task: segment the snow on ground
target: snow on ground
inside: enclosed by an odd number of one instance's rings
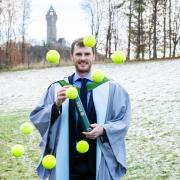
[[[180,179],[180,151],[178,151],[178,147],[180,147],[180,70],[180,60],[174,61],[143,62],[135,63],[127,63],[123,65],[107,64],[94,65],[94,68],[99,68],[105,71],[106,75],[118,82],[127,90],[130,95],[132,107],[132,120],[127,139],[127,143],[129,171],[125,179]],[[47,69],[20,71],[18,72],[8,72],[0,73],[0,113],[6,113],[15,111],[30,110],[36,105],[42,94],[51,83],[60,79],[66,76],[74,70],[74,67],[60,67]]]
[[[142,102],[147,109],[145,110],[152,111],[149,106],[149,101],[152,107],[157,106],[163,110],[163,106],[167,106],[170,108],[172,104],[179,103],[180,91],[180,70],[179,72],[180,65],[180,61],[163,61],[159,62],[133,63],[128,63],[124,65],[104,64],[106,65],[94,65],[94,68],[99,68],[105,71],[106,75],[111,78],[120,83],[129,93],[133,102],[133,109],[138,107]],[[58,68],[53,68],[36,70],[32,70],[13,72],[8,72],[0,73],[0,112],[4,112],[15,111],[23,109],[30,109],[34,107],[38,101],[42,94],[51,83],[57,80],[61,79],[71,73],[75,69],[72,67],[60,67]]]

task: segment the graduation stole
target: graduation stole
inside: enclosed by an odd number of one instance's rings
[[[84,131],[89,132],[92,130],[90,126],[90,124],[88,118],[86,114],[80,98],[79,95],[75,100],[75,106],[77,110],[80,117],[80,122],[84,130]],[[104,77],[103,81],[99,83],[93,82],[92,83],[85,85],[87,86],[87,90],[90,91],[102,84],[108,81],[109,81],[109,79],[105,77]],[[68,82],[64,80],[59,80],[61,81],[58,81],[62,87],[65,86],[71,85],[71,86],[73,85]],[[80,88],[78,87],[76,87],[78,91],[78,95],[80,91]]]
[[[110,81],[110,79],[106,77],[103,78],[105,79],[101,80],[103,81],[99,83],[95,82],[94,81],[86,85],[87,86],[87,90],[90,91],[94,89],[100,85],[107,82],[108,81]],[[74,86],[68,82],[64,80],[60,80],[58,81],[61,86],[63,87],[64,86],[68,86],[69,85]],[[76,87],[78,91],[78,94],[80,92],[80,88],[78,87]]]

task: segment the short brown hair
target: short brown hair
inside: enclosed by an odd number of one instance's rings
[[[72,55],[74,51],[74,47],[77,46],[81,47],[85,47],[83,41],[84,38],[79,38],[75,40],[74,40],[71,46],[71,55]],[[95,54],[95,49],[93,46],[92,49],[93,54]]]

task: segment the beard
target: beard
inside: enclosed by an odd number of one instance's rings
[[[76,63],[75,66],[77,72],[82,73],[86,73],[90,72],[92,64],[90,62],[84,61],[80,61]]]

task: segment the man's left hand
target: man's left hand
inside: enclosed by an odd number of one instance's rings
[[[95,139],[100,136],[103,135],[103,130],[104,130],[102,125],[96,124],[97,123],[89,125],[93,128],[92,131],[88,132],[81,132],[87,137],[85,138],[91,139]]]

